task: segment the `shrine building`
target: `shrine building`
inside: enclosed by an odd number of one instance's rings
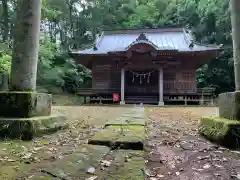
[[[79,89],[78,95],[89,96],[92,101],[102,101],[113,100],[113,94],[119,95],[119,103],[123,104],[128,103],[140,103],[164,105],[164,103],[175,102],[181,102],[185,103],[194,102],[198,103],[204,96],[208,96],[210,92],[204,94],[203,90],[197,89],[196,82],[196,70],[205,64],[218,57],[221,51],[221,47],[216,45],[205,45],[195,42],[190,30],[182,28],[160,28],[156,29],[134,29],[110,31],[105,31],[97,36],[95,42],[91,47],[84,49],[70,52],[70,55],[74,58],[76,62],[81,64],[88,68],[92,71],[92,84],[89,88]]]

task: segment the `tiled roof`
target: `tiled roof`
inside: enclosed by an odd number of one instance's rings
[[[138,43],[146,43],[150,44],[157,50],[175,50],[183,52],[203,51],[214,50],[218,50],[220,46],[201,45],[194,42],[193,37],[190,31],[182,28],[163,28],[159,29],[140,29],[130,30],[108,31],[104,32],[96,38],[95,46],[96,48],[92,47],[87,49],[76,51],[73,53],[82,54],[106,54],[111,52],[120,51],[124,51],[128,50],[129,46]],[[139,37],[144,34],[146,39],[141,40]],[[190,47],[191,42],[193,46]]]

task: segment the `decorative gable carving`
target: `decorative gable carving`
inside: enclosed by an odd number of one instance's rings
[[[136,40],[137,41],[149,41],[145,34],[143,33],[141,33]]]
[[[137,39],[130,44],[125,50],[131,49],[130,48],[131,46],[141,43],[150,45],[151,46],[157,50],[158,48],[157,46],[148,39],[145,33],[141,33],[137,38]],[[145,50],[140,48],[140,49],[137,50],[139,51],[145,51]]]

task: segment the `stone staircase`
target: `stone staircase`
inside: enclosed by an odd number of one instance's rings
[[[125,102],[128,104],[141,104],[139,103],[148,104],[157,105],[158,103],[158,96],[134,96],[130,95],[132,96],[126,96],[125,98]]]

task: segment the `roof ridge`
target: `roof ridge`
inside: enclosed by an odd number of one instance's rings
[[[154,32],[152,33],[161,32],[181,32],[182,30],[182,28],[180,27],[166,27],[164,28],[141,28],[125,29],[110,30],[106,30],[104,31],[106,35],[117,34],[125,34],[138,32],[139,33],[149,33]]]
[[[194,38],[190,40],[188,39],[186,34],[188,33],[186,32],[185,28],[183,28],[184,38],[189,44],[190,46],[190,43],[194,43],[193,44],[202,46],[209,47],[218,48],[222,46],[223,45],[210,44],[206,44],[198,42],[194,39]],[[191,32],[191,37],[195,37],[194,36]]]
[[[152,30],[157,29],[180,29],[184,27],[185,26],[175,25],[177,26],[171,25],[173,26],[169,26],[157,27],[147,28],[149,27],[145,28],[126,28],[112,29],[104,29],[106,30],[103,29],[102,31],[112,31],[127,30],[136,30],[147,29],[151,29],[149,30],[154,29]]]

